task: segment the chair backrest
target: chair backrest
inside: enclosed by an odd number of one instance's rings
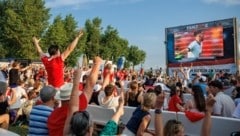
[[[87,110],[90,114],[92,121],[99,124],[103,124],[103,125],[107,123],[112,117],[114,113],[114,110],[113,109],[109,109],[96,105],[88,105]]]
[[[231,132],[238,131],[240,130],[240,119],[226,117],[212,116],[212,122],[211,135],[213,136],[217,135],[215,136],[230,136]]]
[[[132,116],[132,113],[135,111],[136,107],[124,106],[124,114],[121,118],[122,123],[126,125]]]
[[[128,121],[129,121],[132,116],[132,114],[136,108],[136,107],[125,106],[124,109],[124,114],[121,119],[122,123],[126,125]],[[176,119],[176,112],[168,111],[163,110],[162,114],[163,118],[163,123],[165,124],[168,120],[172,119]],[[150,112],[152,118],[150,123],[148,127],[148,129],[153,130],[155,129],[154,124],[154,118],[155,112],[154,114],[154,109],[151,109]]]
[[[169,111],[163,110],[162,112],[163,124],[165,125],[167,121],[172,119],[176,119],[176,112]],[[151,117],[151,121],[148,127],[148,129],[152,130],[156,130],[155,129],[154,125],[155,123],[154,119],[155,115],[154,111],[156,110],[152,109],[150,111]]]
[[[225,117],[213,116],[211,117],[212,121],[211,134],[213,136],[230,136],[231,132],[238,131],[240,130],[240,119],[231,118]],[[178,112],[177,115],[178,120],[182,122],[183,123],[186,135],[197,136],[198,136],[201,134],[201,130],[203,121],[203,119],[199,121],[195,122],[191,122],[185,115],[186,114],[182,112]]]
[[[0,135],[3,136],[19,136],[19,135],[15,133],[5,129],[1,128],[0,129]]]

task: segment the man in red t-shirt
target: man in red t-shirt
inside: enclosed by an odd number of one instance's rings
[[[73,85],[72,83],[67,83],[63,85],[60,90],[60,93],[56,93],[58,94],[54,97],[56,98],[54,99],[61,100],[61,107],[57,108],[52,112],[48,118],[48,122],[47,122],[49,133],[50,136],[63,136],[63,132],[65,120],[66,120],[69,107],[69,102],[72,89]],[[79,94],[79,111],[82,111],[86,110],[88,103],[88,101],[84,93],[83,92],[80,96]]]
[[[48,123],[47,123],[50,136],[63,136],[63,132],[65,121],[66,121],[69,108],[69,102],[73,85],[72,83],[66,83],[61,87],[60,91],[61,92],[56,95],[56,99],[60,99],[61,101],[62,106],[60,108],[56,108],[50,115],[48,119]],[[79,111],[85,111],[90,100],[93,92],[93,86],[96,82],[97,81],[98,73],[102,60],[100,57],[95,57],[94,61],[95,63],[93,66],[92,71],[91,71],[87,80],[86,86],[83,91],[79,90],[80,91],[79,100]]]
[[[37,50],[41,57],[41,59],[44,65],[48,75],[48,83],[54,87],[56,88],[60,88],[64,83],[64,62],[65,60],[75,48],[80,38],[83,34],[83,32],[81,29],[80,31],[76,37],[63,53],[60,53],[60,51],[58,45],[52,45],[48,48],[48,52],[50,56],[48,56],[45,54],[43,52],[39,44],[40,39],[38,39],[35,37],[33,37],[33,42],[36,47]]]

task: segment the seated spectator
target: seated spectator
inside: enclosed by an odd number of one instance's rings
[[[63,135],[80,135],[84,136],[88,135],[92,136],[92,127],[90,121],[91,119],[88,112],[86,111],[78,111],[79,104],[77,95],[75,95],[79,93],[77,88],[80,72],[80,70],[78,70],[76,75],[75,76],[74,80],[76,80],[73,84],[74,87],[71,94],[70,104],[67,117],[64,128],[64,133]],[[112,119],[108,121],[108,122],[100,134],[100,136],[111,135],[115,135],[117,134],[118,124],[119,121],[124,112],[124,102],[123,87],[123,83],[121,83],[121,90],[119,102],[119,106],[113,116]],[[91,92],[93,88],[95,82],[97,78],[97,73],[100,66],[100,63],[97,67],[93,68],[93,73],[92,71],[87,82],[85,90],[83,91]],[[90,90],[86,90],[86,89],[88,89]]]
[[[32,108],[35,104],[35,100],[33,99],[37,98],[37,95],[34,89],[32,91],[31,89],[28,93],[28,97],[29,99],[25,102],[22,104],[17,113],[17,115],[16,119],[14,123],[15,124],[17,120],[18,120],[20,116],[26,116],[26,120],[29,121],[30,111],[31,113]]]
[[[161,85],[159,85],[155,86],[155,88],[153,90],[151,89],[148,90],[147,93],[154,92],[156,95],[157,96],[163,92],[162,87]],[[168,109],[168,100],[165,96],[164,102],[163,109]],[[152,91],[151,92],[151,90],[152,90]]]
[[[10,106],[10,119],[11,123],[16,122],[16,119],[17,113],[19,109],[22,105],[28,98],[26,91],[24,87],[25,85],[24,81],[18,81],[18,86],[16,88],[16,102]]]
[[[73,84],[71,83],[66,83],[61,87],[60,92],[61,93],[57,93],[57,94],[55,97],[56,100],[61,100],[61,107],[54,109],[54,110],[50,115],[48,118],[47,125],[49,131],[49,135],[52,136],[63,136],[63,132],[64,126],[67,116],[67,114],[69,106],[69,102],[71,93],[73,86]],[[79,111],[85,111],[88,103],[85,95],[83,92],[80,96],[79,94]]]
[[[236,107],[232,115],[235,119],[236,118],[240,119],[240,102]]]
[[[30,115],[29,128],[29,135],[37,135],[41,136],[45,135],[49,135],[47,125],[47,121],[49,116],[53,110],[53,108],[55,105],[55,98],[54,98],[57,91],[56,89],[51,86],[44,86],[40,91],[40,98],[42,102],[42,104],[34,106],[31,111]],[[40,126],[42,127],[39,127]]]
[[[73,87],[70,98],[69,106],[67,114],[67,118],[65,122],[63,135],[84,135],[82,136],[88,135],[92,135],[92,127],[90,121],[89,113],[86,111],[79,111],[79,93],[78,89],[81,70],[79,68],[76,72],[75,77],[73,80]],[[88,102],[90,99],[93,91],[93,87],[97,81],[99,69],[102,62],[102,59],[98,57],[95,57],[94,62],[94,64],[91,72],[86,82],[86,85],[83,91],[83,92],[85,96],[86,94]]]
[[[237,81],[235,78],[233,78],[229,81],[230,80],[226,79],[222,82],[225,84],[224,91],[224,93],[228,95],[229,96],[231,96],[233,91],[236,87]]]
[[[184,127],[182,123],[176,120],[168,120],[165,126],[163,128],[163,125],[162,110],[161,111],[164,101],[164,97],[165,97],[164,93],[161,93],[161,94],[157,96],[155,104],[155,130],[156,136],[183,136],[184,134]],[[211,116],[213,105],[215,102],[215,98],[214,100],[213,95],[209,95],[207,99],[206,106],[206,110],[204,119],[202,125],[201,136],[210,136],[211,132]]]
[[[6,95],[7,85],[7,83],[5,82],[0,81],[0,127],[6,129],[8,129],[9,123],[9,118],[10,118],[8,113],[7,110],[9,107],[11,105],[16,102],[16,94],[15,90],[12,90],[12,95],[11,99],[8,99]]]
[[[174,119],[170,120],[168,120],[164,127],[164,136],[176,136],[174,135],[180,136],[184,136],[184,126],[181,122]]]
[[[168,110],[170,111],[174,111],[176,112],[183,111],[181,112],[185,111],[184,105],[182,100],[181,97],[181,93],[182,93],[179,87],[172,87],[171,90],[170,95],[170,99],[168,105]]]
[[[138,107],[140,104],[141,106],[142,99],[143,91],[139,91],[139,89],[137,81],[132,81],[130,84],[130,88],[126,93],[126,102],[125,102],[127,106]]]
[[[98,96],[98,101],[100,106],[110,109],[113,109],[115,111],[119,104],[118,103],[119,96],[114,96],[114,91],[116,88],[114,85],[111,84],[107,85],[104,89],[103,87],[103,91],[100,92]]]
[[[232,92],[232,97],[234,101],[236,107],[240,102],[240,87],[236,87]]]
[[[116,111],[112,117],[111,120],[108,121],[105,126],[102,130],[100,134],[100,136],[112,135],[116,135],[118,130],[118,125],[120,118],[124,113],[124,84],[121,80],[120,87],[121,85],[121,91],[119,101],[119,105]]]
[[[126,125],[125,130],[124,128],[123,134],[130,136],[141,135],[145,134],[144,133],[144,132],[148,131],[147,128],[151,120],[151,116],[149,112],[149,111],[155,104],[156,98],[156,94],[154,93],[145,93],[143,96],[143,102],[141,106],[137,107],[135,111],[133,112],[132,116]]]
[[[199,85],[195,85],[193,86],[192,87],[192,91],[193,99],[187,101],[185,105],[186,110],[188,110],[194,112],[199,112],[204,114],[205,110],[206,110],[205,107],[205,99],[202,89]]]
[[[215,96],[216,102],[214,105],[213,110],[213,115],[227,117],[232,117],[232,114],[235,108],[235,105],[231,97],[223,93],[223,86],[221,82],[217,80],[213,80],[215,81],[211,81],[208,86],[209,86],[209,92],[213,94]]]

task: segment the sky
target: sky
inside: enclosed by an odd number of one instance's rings
[[[178,26],[211,21],[231,18],[235,17],[240,20],[240,0],[46,0],[46,7],[51,8],[50,12],[52,20],[55,16],[60,15],[64,17],[69,14],[72,14],[78,23],[79,28],[84,27],[85,21],[88,19],[92,20],[93,18],[98,17],[102,20],[102,26],[105,31],[106,26],[110,25],[118,30],[120,38],[121,37],[128,40],[129,44],[137,46],[146,52],[146,59],[143,67],[147,69],[151,67],[155,69],[161,67],[166,68],[166,48],[164,43],[165,39],[165,28]]]

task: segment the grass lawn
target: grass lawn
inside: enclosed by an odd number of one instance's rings
[[[27,136],[28,130],[28,126],[27,125],[15,126],[11,126],[10,124],[9,128],[9,132],[10,131],[14,132],[20,135],[21,136]]]

